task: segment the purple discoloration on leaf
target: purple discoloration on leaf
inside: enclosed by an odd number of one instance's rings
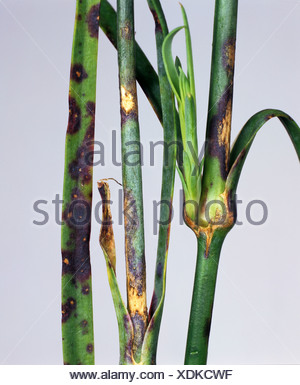
[[[228,164],[227,153],[229,144],[225,142],[220,143],[220,141],[216,140],[220,135],[220,127],[224,128],[224,122],[227,118],[226,114],[228,114],[228,106],[231,104],[233,92],[233,88],[231,84],[222,95],[219,101],[218,106],[218,110],[216,114],[211,118],[209,125],[208,137],[209,145],[208,147],[209,151],[209,155],[213,157],[217,157],[219,160],[221,175],[224,181],[226,180],[228,172]]]
[[[76,307],[76,302],[74,298],[68,298],[66,302],[63,304],[62,305],[62,323],[65,323],[71,316],[74,311],[75,311]]]
[[[71,69],[70,78],[75,81],[75,82],[80,83],[85,79],[89,76],[88,75],[84,68],[82,64],[77,64],[79,63],[71,65]]]
[[[63,250],[62,253],[63,264],[62,269],[62,275],[70,274],[77,280],[82,283],[86,281],[91,276],[91,270],[89,254],[89,250],[88,246],[86,247],[80,247],[81,250],[77,251],[78,250],[71,251]]]
[[[84,285],[82,288],[82,294],[87,295],[90,293],[90,286],[88,285]]]
[[[157,297],[156,293],[154,291],[152,298],[150,307],[149,311],[148,320],[152,320],[151,319],[156,309],[158,304]]]
[[[127,265],[129,273],[130,278],[130,285],[136,289],[138,295],[140,296],[143,294],[145,287],[144,288],[145,283],[144,276],[145,272],[144,267],[142,262],[137,262],[136,251],[134,245],[134,240],[139,227],[139,218],[137,214],[137,210],[135,201],[130,191],[125,188],[124,191],[124,205],[126,214],[125,217],[125,227],[126,237],[125,244],[127,260]]]
[[[138,115],[136,109],[133,109],[131,112],[127,113],[121,108],[121,128],[123,128],[126,123],[130,120],[133,121],[137,121],[138,117]]]
[[[86,110],[88,115],[92,116],[93,119],[95,119],[95,103],[91,101],[88,101],[86,104]]]
[[[99,24],[99,20],[100,4],[96,4],[92,6],[88,14],[87,13],[86,21],[88,25],[88,28],[90,36],[94,38],[98,38]]]
[[[69,118],[67,130],[67,134],[74,134],[80,130],[81,124],[81,112],[79,107],[76,102],[75,98],[71,97],[69,97]]]

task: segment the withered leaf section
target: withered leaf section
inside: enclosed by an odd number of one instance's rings
[[[102,201],[102,221],[99,241],[105,257],[108,279],[116,313],[119,332],[119,338],[120,358],[119,363],[124,365],[135,364],[133,356],[133,328],[131,319],[127,309],[122,299],[116,277],[116,255],[114,235],[112,223],[112,217],[110,207],[110,192],[108,184],[104,181],[100,181],[98,184],[98,188]]]

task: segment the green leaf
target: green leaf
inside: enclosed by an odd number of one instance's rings
[[[174,93],[179,101],[180,101],[179,78],[178,74],[172,55],[172,42],[175,35],[183,28],[185,27],[182,27],[184,26],[178,27],[170,32],[166,37],[163,44],[162,49],[163,58],[166,71],[169,81]]]
[[[195,100],[196,100],[195,87],[194,72],[193,61],[192,48],[190,31],[187,16],[184,8],[182,4],[180,4],[181,6],[182,14],[184,22],[185,31],[186,43],[187,64],[187,76],[189,80],[190,88],[192,94]]]
[[[194,100],[191,94],[187,94],[185,98],[184,107],[185,105],[185,126],[186,134],[185,132],[186,141],[191,143],[193,147],[194,153],[198,155],[197,133],[196,113]]]
[[[190,91],[188,79],[184,73],[181,67],[179,67],[179,86],[180,94],[181,98],[180,98],[182,103],[184,103],[184,98],[185,100],[186,95],[190,94]]]
[[[176,56],[175,61],[175,66],[178,74],[179,76],[179,68],[182,68],[182,65],[180,60],[178,56]]]
[[[182,183],[183,188],[185,196],[188,196],[189,194],[188,188],[183,175],[181,171],[177,165],[176,164],[176,168],[178,172],[180,179]]]
[[[252,116],[247,122],[240,132],[232,148],[230,156],[230,171],[226,183],[226,190],[235,193],[241,173],[245,161],[251,146],[257,133],[262,126],[273,117],[277,117],[285,127],[287,132],[291,139],[299,159],[300,161],[300,128],[292,118],[281,110],[267,109]]]
[[[190,182],[190,178],[192,171],[192,166],[190,162],[190,159],[188,154],[184,149],[183,152],[183,162],[184,176],[189,190],[191,190]]]

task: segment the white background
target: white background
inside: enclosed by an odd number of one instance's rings
[[[0,30],[1,52],[0,71],[1,147],[0,155],[1,175],[1,195],[0,364],[62,364],[60,320],[60,228],[55,222],[53,200],[56,194],[62,195],[65,134],[68,116],[68,85],[75,6],[75,0],[0,0]],[[283,364],[300,362],[300,314],[299,201],[300,183],[299,162],[289,139],[279,121],[271,121],[258,134],[245,166],[238,190],[239,199],[244,200],[239,209],[239,220],[244,221],[244,225],[235,227],[226,239],[221,257],[211,334],[208,363],[215,364]],[[233,138],[252,114],[264,108],[281,108],[300,122],[300,57],[299,38],[300,2],[285,0],[240,0],[239,8],[233,126]],[[195,263],[196,241],[192,231],[179,224],[179,180],[177,176],[174,199],[175,215],[172,228],[169,254],[166,301],[158,350],[158,364],[183,364],[184,353]],[[121,168],[111,165],[111,131],[116,129],[120,154],[117,58],[115,50],[101,31],[99,42],[99,63],[96,116],[96,139],[105,145],[105,167],[97,166],[94,171],[94,186],[99,178],[112,177],[121,180]],[[149,165],[149,142],[162,140],[162,130],[144,95],[139,92],[140,125],[145,164],[143,168],[148,298],[149,304],[152,294],[157,238],[153,233],[153,200],[160,200],[161,165],[162,157],[158,147],[154,167]],[[95,351],[97,364],[116,364],[118,360],[118,342],[117,325],[107,280],[104,259],[98,243],[99,224],[93,222],[91,249],[93,280]],[[209,82],[214,2],[210,0],[182,0],[188,15],[192,33],[197,90],[199,139],[202,143],[205,129]],[[136,38],[156,67],[154,29],[152,17],[145,1],[136,0]],[[265,200],[269,210],[268,221],[262,226],[253,226],[245,221],[246,206],[253,199]],[[123,227],[115,225],[119,283],[125,298]],[[170,30],[182,24],[180,8],[177,1],[162,0]],[[43,220],[41,216],[33,211],[33,203],[40,198],[49,202],[44,208],[50,215],[48,225],[34,226],[33,220]],[[182,36],[175,40],[176,54],[184,58],[184,40]],[[117,185],[111,184],[112,199],[117,201]],[[259,219],[262,212],[253,210],[253,219]],[[115,204],[112,215],[117,219],[118,208]],[[94,204],[100,199],[95,188]]]

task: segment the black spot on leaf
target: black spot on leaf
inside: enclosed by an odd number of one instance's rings
[[[92,6],[88,14],[87,13],[86,21],[88,25],[88,28],[90,36],[94,38],[98,38],[99,24],[99,20],[100,4],[96,4]]]
[[[79,131],[79,130],[81,126],[81,112],[79,107],[76,102],[76,101],[73,97],[69,97],[69,118],[67,130],[67,133],[72,135]]]
[[[83,66],[81,65],[83,64],[75,64],[71,66],[71,72],[70,76],[72,80],[76,81],[78,83],[82,82],[82,81],[88,77],[88,75]]]
[[[62,304],[62,323],[65,323],[71,316],[74,311],[75,311],[76,307],[76,303],[75,299],[74,299],[70,297],[70,298],[67,299],[66,303]]]

